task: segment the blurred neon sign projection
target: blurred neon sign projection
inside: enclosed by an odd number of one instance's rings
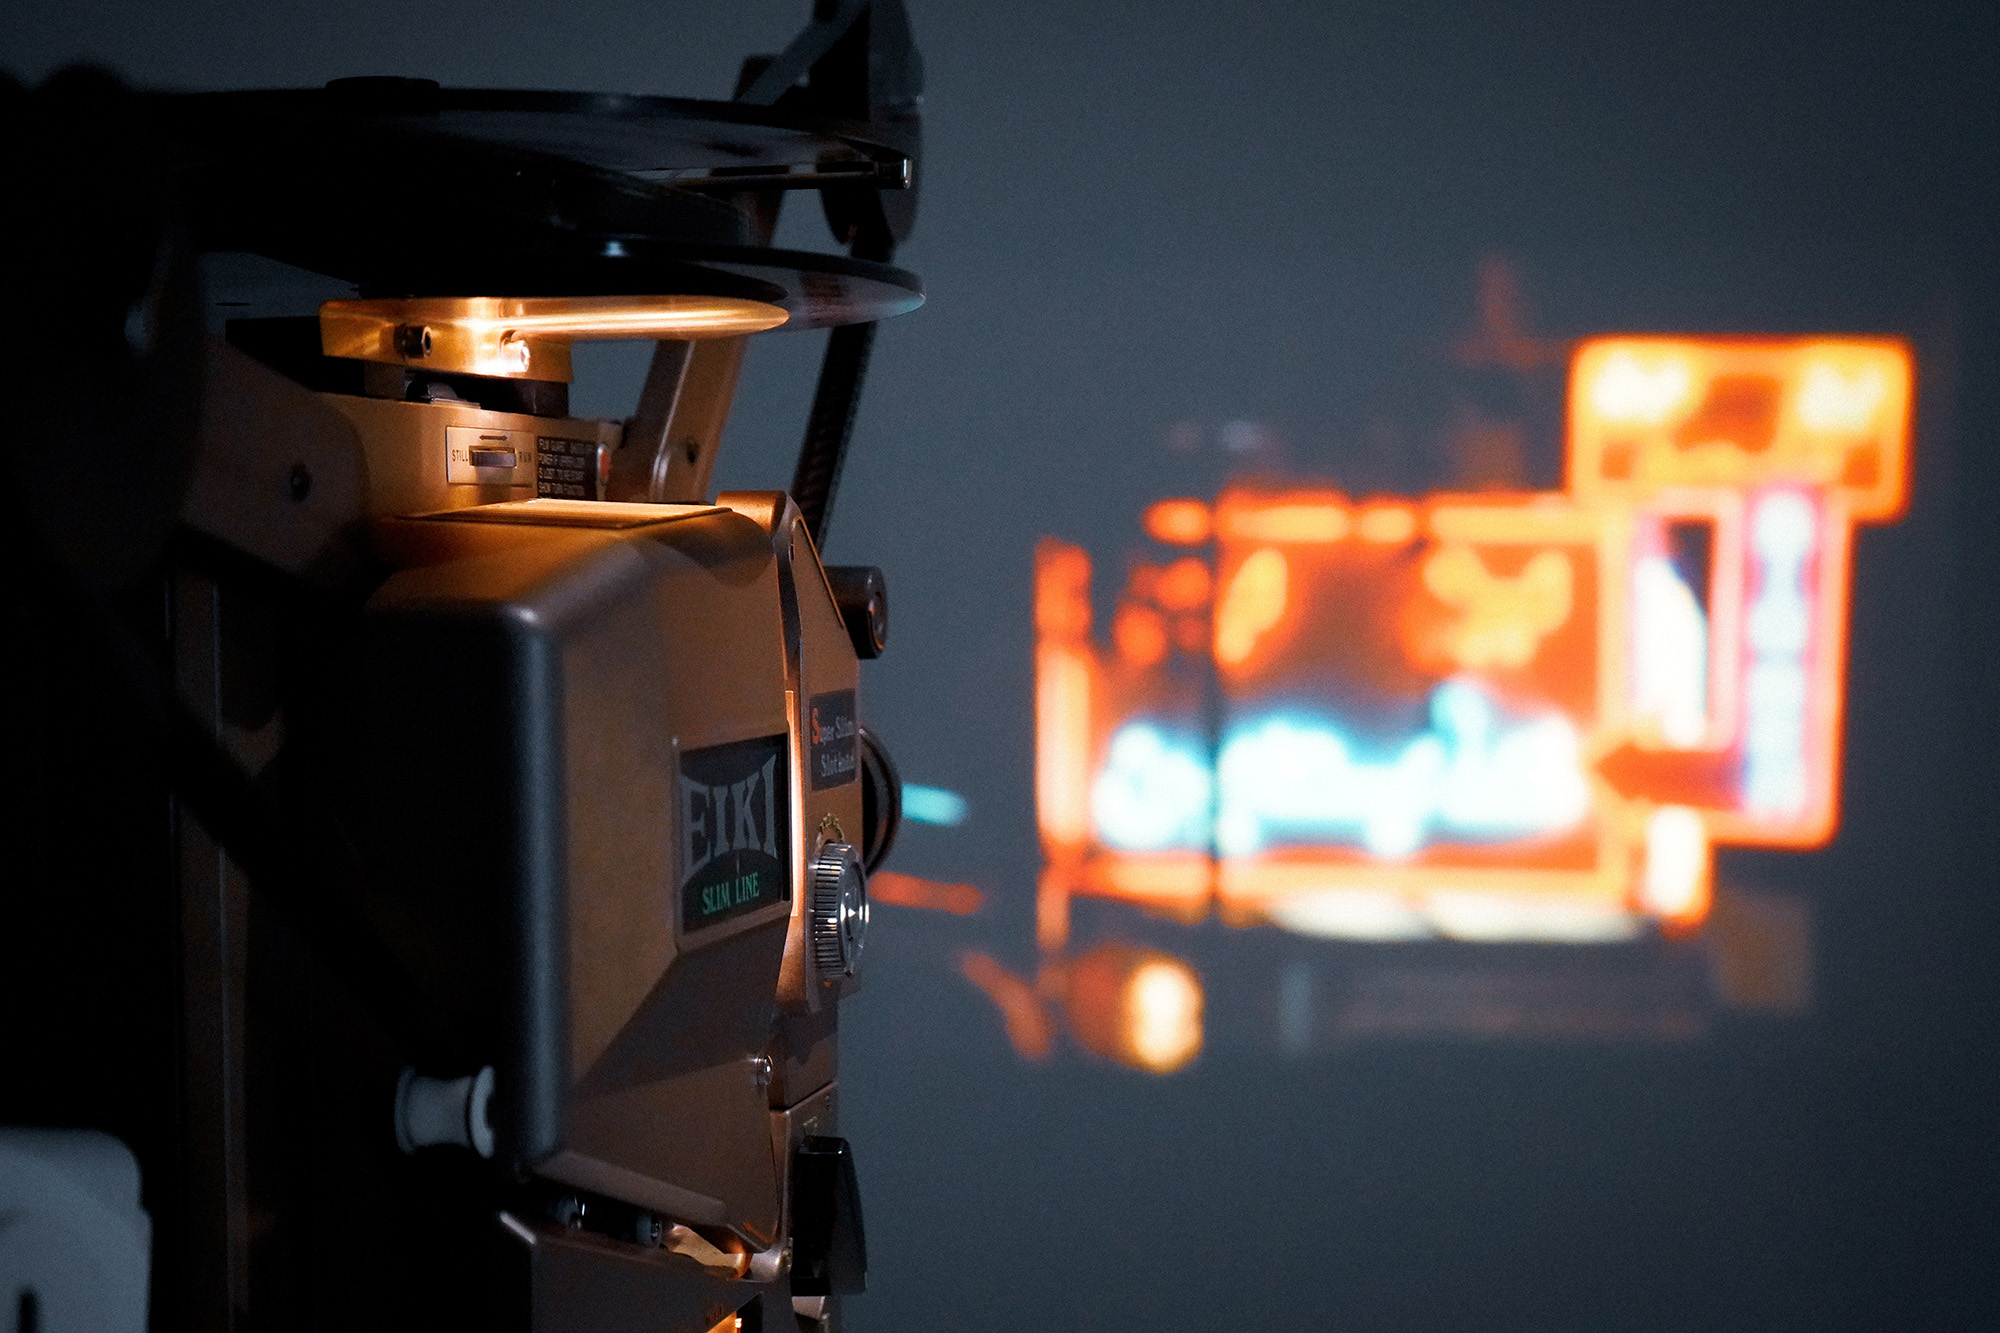
[[[1070,899],[1082,895],[1134,901],[1192,920],[1209,914],[1331,938],[1611,941],[1696,928],[1708,914],[1714,846],[1817,847],[1835,830],[1851,539],[1855,524],[1892,522],[1904,509],[1913,369],[1906,347],[1886,340],[1614,337],[1579,343],[1570,366],[1564,490],[1355,500],[1330,488],[1230,486],[1213,500],[1162,499],[1142,516],[1147,535],[1173,554],[1134,567],[1101,643],[1092,622],[1090,557],[1078,546],[1046,539],[1036,551],[1036,799],[1045,866],[1038,903],[1039,936],[1051,957],[1067,946]],[[1172,1063],[1126,1050],[1139,1031],[1180,1032],[1187,1059],[1198,1046],[1199,981],[1188,997],[1166,981],[1115,1054],[1146,1069]],[[1072,975],[1081,959],[1017,994],[971,960],[966,972],[1005,1008],[1095,992]]]

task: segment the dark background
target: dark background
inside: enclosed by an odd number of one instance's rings
[[[929,74],[922,216],[899,261],[925,275],[930,304],[883,330],[828,554],[886,567],[895,599],[893,649],[867,671],[865,707],[912,779],[965,793],[967,824],[908,832],[895,868],[980,886],[989,904],[972,919],[880,910],[866,991],[848,1007],[843,1102],[867,1187],[872,1291],[854,1310],[859,1328],[1705,1329],[2000,1327],[1994,888],[1996,415],[1999,411],[2000,10],[1992,6],[1015,3],[911,3]],[[1724,879],[1810,896],[1817,927],[1815,1005],[1806,1018],[1720,1017],[1695,1041],[1387,1041],[1285,1055],[1255,1006],[1300,941],[1210,924],[1179,933],[1210,979],[1211,1042],[1192,1070],[1160,1080],[1065,1052],[1041,1067],[1017,1063],[989,1006],[953,969],[962,947],[1033,966],[1029,572],[1037,535],[1084,540],[1114,573],[1147,499],[1212,489],[1251,422],[1267,467],[1398,492],[1454,482],[1450,423],[1478,411],[1528,422],[1526,480],[1560,484],[1546,394],[1463,372],[1448,348],[1475,321],[1475,272],[1496,259],[1519,276],[1536,329],[1554,338],[1623,330],[1898,332],[1918,345],[1921,399],[1910,516],[1858,540],[1844,827],[1823,853],[1725,857]],[[235,3],[15,0],[0,15],[0,63],[30,81],[75,58],[101,62],[142,85],[194,88],[305,85],[355,73],[413,74],[453,84],[726,95],[741,55],[777,49],[804,18],[804,4]],[[773,335],[754,347],[721,468],[725,485],[783,485],[808,403],[819,335]],[[643,349],[579,353],[579,412],[624,416],[636,394]],[[815,208],[794,203],[780,240],[825,246]]]

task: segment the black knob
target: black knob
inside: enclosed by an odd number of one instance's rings
[[[865,724],[858,728],[863,815],[861,848],[865,873],[873,874],[890,852],[899,830],[902,814],[901,780],[893,760],[879,738]]]
[[[856,1294],[865,1290],[866,1250],[858,1183],[848,1142],[836,1136],[809,1136],[802,1141],[793,1158],[793,1254],[791,1285],[792,1295],[805,1297]]]
[[[865,566],[832,566],[825,570],[839,609],[858,657],[867,660],[879,657],[886,646],[888,627],[886,584],[880,568]]]

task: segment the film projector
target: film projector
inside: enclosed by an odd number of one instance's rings
[[[73,888],[8,910],[98,1000],[51,1005],[45,1044],[22,1055],[42,1091],[11,1093],[0,1119],[100,1126],[132,1147],[152,1222],[154,1328],[834,1329],[867,1268],[853,1155],[838,1129],[837,1011],[856,983],[868,921],[866,878],[894,840],[900,788],[858,702],[860,666],[887,642],[883,575],[819,558],[876,323],[921,304],[919,279],[889,262],[915,216],[921,65],[897,0],[823,2],[785,51],[745,62],[733,101],[458,89],[407,78],[342,79],[317,90],[147,94],[84,71],[9,96],[18,181],[50,205],[11,222],[16,314],[60,292],[57,336],[6,334],[16,367],[43,377],[52,401],[15,424],[15,459],[58,448],[72,461],[28,482],[16,536],[25,684],[43,697],[14,751],[37,791],[12,812],[38,882]],[[711,494],[711,475],[750,337],[795,329],[830,331],[790,490]],[[622,422],[570,416],[573,345],[609,338],[655,344],[637,410]],[[330,298],[211,321],[218,257],[237,272],[332,283]],[[781,205],[815,191],[840,249],[822,254],[773,246]],[[64,1073],[56,1050],[96,1042],[102,1069]]]

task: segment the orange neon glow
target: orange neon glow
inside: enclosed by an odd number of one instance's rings
[[[1165,657],[1169,644],[1166,622],[1156,611],[1146,607],[1128,605],[1119,610],[1113,622],[1113,640],[1120,657],[1128,664],[1142,668],[1154,665]]]
[[[1064,850],[1043,873],[1037,914],[1045,949],[1065,946],[1071,894],[1128,900],[1185,920],[1215,909],[1232,924],[1272,921],[1304,933],[1354,939],[1615,940],[1642,929],[1693,930],[1711,911],[1716,846],[1820,846],[1835,830],[1853,525],[1894,520],[1905,505],[1914,367],[1907,347],[1889,340],[1615,337],[1577,343],[1569,376],[1567,491],[1349,500],[1331,488],[1226,488],[1212,506],[1213,556],[1136,569],[1107,654],[1091,636],[1087,558],[1049,543],[1038,558],[1038,791],[1045,841]],[[1194,656],[1204,629],[1215,682],[1205,696],[1169,649]],[[1173,543],[1155,505],[1147,531]],[[1143,609],[1145,635],[1125,627]]]
[[[868,877],[867,888],[871,902],[923,910],[939,911],[961,916],[974,914],[981,910],[985,899],[981,891],[972,885],[937,881],[888,870],[879,870]]]
[[[1914,375],[1909,348],[1897,341],[1850,339],[1705,339],[1636,337],[1596,339],[1582,347],[1572,365],[1569,416],[1570,488],[1578,498],[1616,495],[1629,501],[1675,487],[1743,489],[1783,478],[1837,496],[1853,519],[1881,522],[1899,517],[1905,503]]]
[[[1216,614],[1214,649],[1217,662],[1230,667],[1242,664],[1256,648],[1260,637],[1280,623],[1287,607],[1288,567],[1284,553],[1267,546],[1250,554],[1226,581]]]
[[[1040,653],[1037,666],[1038,773],[1037,803],[1043,835],[1051,843],[1080,846],[1089,834],[1089,750],[1092,664],[1089,658],[1076,650],[1051,647]]]
[[[1707,914],[1712,899],[1710,847],[1699,812],[1689,807],[1668,805],[1652,811],[1645,821],[1644,864],[1637,891],[1641,907],[1668,924],[1683,927],[1698,924]]]
[[[1155,540],[1167,545],[1200,546],[1210,541],[1213,529],[1210,508],[1205,502],[1194,499],[1166,499],[1154,503],[1145,510],[1142,521],[1145,532]]]
[[[1343,497],[1323,494],[1314,496],[1299,496],[1279,504],[1237,505],[1226,502],[1218,505],[1218,529],[1224,538],[1239,542],[1288,543],[1310,544],[1339,542],[1352,532],[1352,517]]]
[[[1205,607],[1210,599],[1212,580],[1207,563],[1189,556],[1175,562],[1160,572],[1152,594],[1162,608],[1172,611],[1190,611]]]
[[[1092,614],[1089,597],[1091,563],[1087,554],[1077,547],[1046,540],[1037,547],[1035,616],[1037,633],[1044,640],[1073,640],[1087,637],[1091,628]]]
[[[1080,849],[1088,840],[1093,676],[1096,662],[1088,640],[1092,616],[1088,593],[1091,570],[1088,556],[1078,548],[1046,540],[1037,548],[1036,623],[1039,643],[1036,676],[1037,819],[1046,845]]]
[[[1442,650],[1455,666],[1473,671],[1493,667],[1519,669],[1533,660],[1543,639],[1570,619],[1573,603],[1573,566],[1566,554],[1556,550],[1540,550],[1514,575],[1495,575],[1472,546],[1460,542],[1438,545],[1422,564],[1423,587],[1457,616],[1441,636]]]
[[[1416,521],[1414,512],[1409,506],[1397,504],[1376,504],[1363,510],[1357,525],[1358,535],[1365,541],[1386,544],[1399,544],[1409,541],[1416,533]]]
[[[1097,894],[1172,908],[1204,908],[1214,882],[1214,868],[1207,856],[1185,852],[1130,854],[1094,864],[1090,883]]]

